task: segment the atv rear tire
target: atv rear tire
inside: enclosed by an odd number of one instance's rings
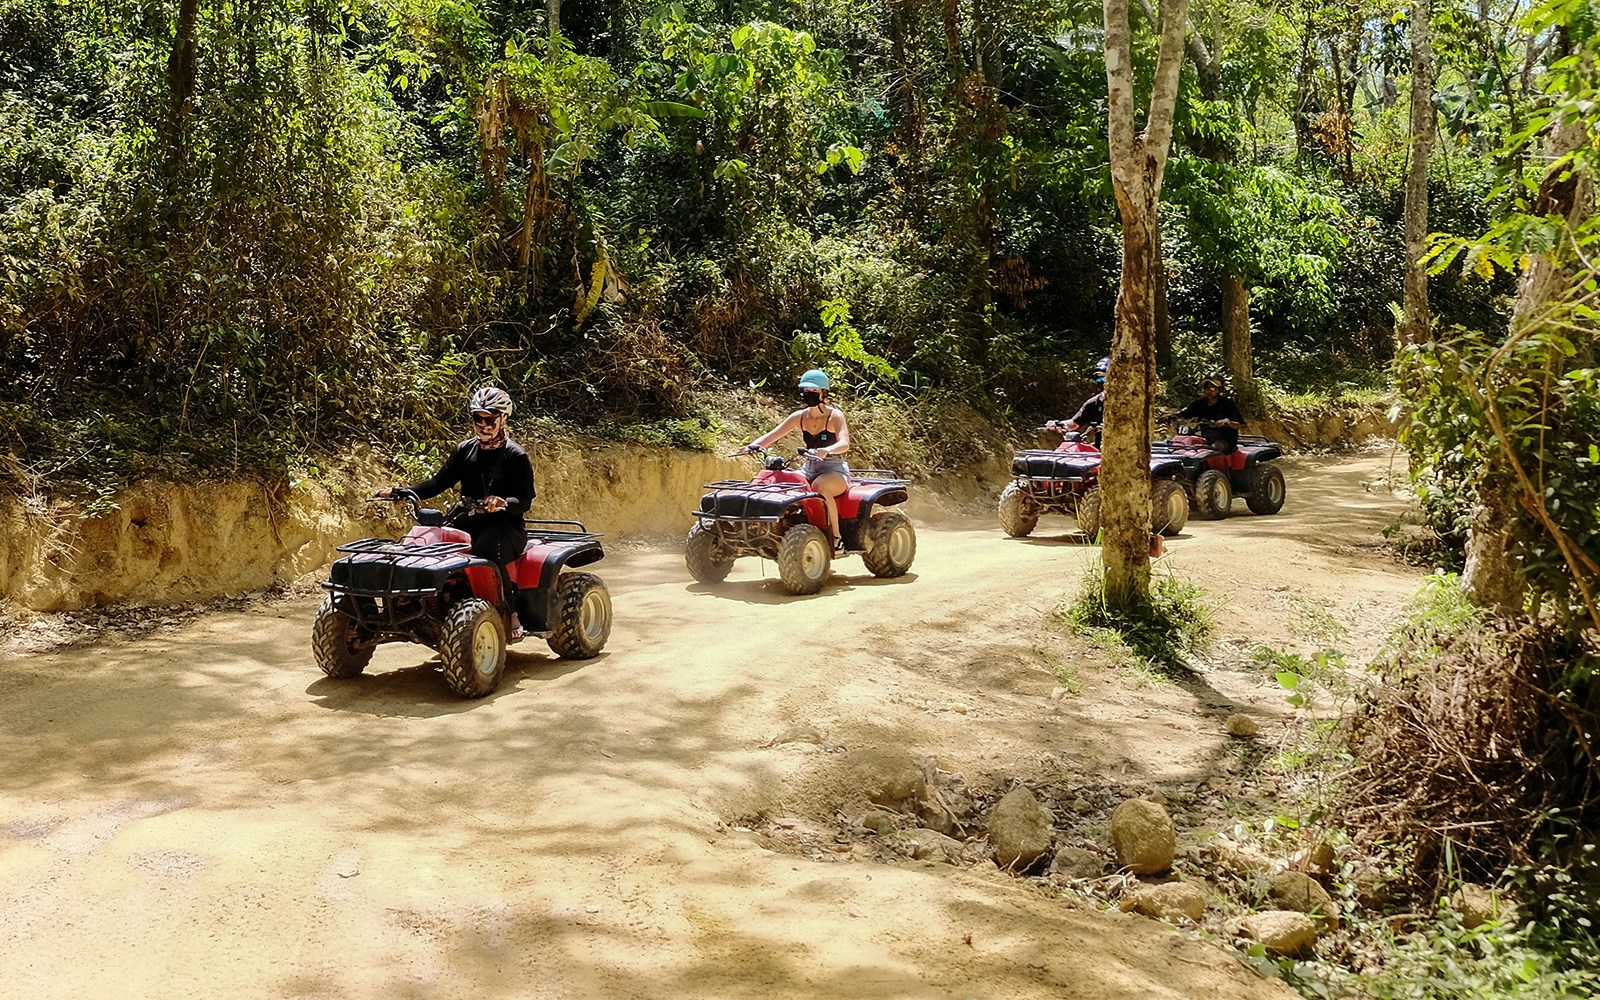
[[[998,509],[1000,524],[1009,537],[1024,537],[1030,534],[1036,526],[1040,515],[1039,506],[1020,484],[1014,481],[1006,486],[999,498]]]
[[[798,595],[813,594],[821,589],[830,572],[832,553],[827,536],[822,530],[811,524],[800,524],[789,528],[782,537],[779,547],[777,562],[781,581],[789,593]]]
[[[1201,517],[1208,520],[1218,520],[1228,516],[1231,504],[1232,494],[1227,473],[1213,469],[1209,469],[1200,473],[1194,484],[1194,498],[1196,513]]]
[[[1091,543],[1097,542],[1102,526],[1102,500],[1099,486],[1093,486],[1079,498],[1075,513],[1078,530]]]
[[[553,630],[547,641],[550,647],[558,656],[568,659],[587,659],[596,656],[605,646],[612,628],[613,611],[608,589],[600,578],[591,574],[574,572],[562,574],[557,583],[555,619]]]
[[[375,637],[364,635],[358,625],[356,598],[349,595],[329,595],[320,606],[312,626],[311,641],[313,654],[319,668],[330,678],[347,679],[360,675],[371,660],[377,643]]]
[[[503,673],[506,661],[506,640],[505,623],[499,611],[486,600],[470,598],[455,604],[447,613],[441,631],[439,650],[446,684],[454,693],[467,698],[478,698],[488,695],[496,689]]]
[[[721,583],[729,575],[735,559],[723,554],[722,547],[714,532],[698,522],[689,529],[685,551],[685,561],[690,574],[698,583],[707,584]]]
[[[1254,513],[1260,515],[1275,515],[1282,507],[1286,498],[1286,487],[1284,477],[1280,469],[1274,466],[1260,466],[1256,471],[1252,490],[1246,499],[1248,508]]]
[[[1172,480],[1157,480],[1151,484],[1151,532],[1171,536],[1177,536],[1186,524],[1189,513],[1189,499],[1181,484]]]
[[[866,529],[871,544],[863,554],[863,562],[873,575],[882,578],[893,578],[902,576],[910,569],[916,553],[916,536],[911,522],[902,511],[891,509],[872,514]]]

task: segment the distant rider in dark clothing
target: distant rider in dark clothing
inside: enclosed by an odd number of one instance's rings
[[[1102,390],[1085,401],[1074,416],[1064,421],[1049,420],[1045,426],[1066,432],[1075,431],[1083,431],[1089,428],[1099,428],[1103,423],[1105,399],[1105,392]],[[1095,368],[1094,379],[1097,384],[1104,385],[1109,367],[1109,357],[1100,359]]]
[[[471,554],[506,566],[523,553],[527,538],[522,518],[535,496],[533,472],[527,452],[508,436],[508,419],[514,406],[508,394],[499,388],[487,387],[475,391],[470,402],[473,435],[459,444],[434,476],[409,488],[421,499],[429,499],[458,484],[463,501],[482,501],[482,510],[454,519],[451,525],[471,535]],[[513,636],[520,634],[520,624],[513,618]],[[383,489],[378,496],[392,496],[393,489]]]
[[[1231,454],[1237,448],[1240,429],[1245,421],[1237,405],[1231,398],[1224,395],[1225,381],[1221,375],[1214,375],[1206,378],[1202,384],[1202,396],[1171,416],[1172,419],[1189,418],[1211,422],[1200,427],[1200,433],[1215,452],[1221,454]]]

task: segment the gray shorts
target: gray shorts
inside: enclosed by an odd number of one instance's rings
[[[810,482],[814,482],[819,476],[830,473],[836,473],[842,476],[849,477],[849,468],[847,463],[843,458],[836,456],[830,456],[824,459],[812,458],[807,458],[801,473]]]

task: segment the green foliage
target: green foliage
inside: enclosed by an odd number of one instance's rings
[[[1154,579],[1147,606],[1130,610],[1111,605],[1106,598],[1102,567],[1097,561],[1086,571],[1078,595],[1057,613],[1078,633],[1126,647],[1136,658],[1161,675],[1188,673],[1189,655],[1206,650],[1215,626],[1215,614],[1198,586],[1167,574]]]

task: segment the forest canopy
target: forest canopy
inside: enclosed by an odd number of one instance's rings
[[[1106,352],[1118,274],[1118,225],[1108,172],[1100,5],[1072,3],[567,4],[440,0],[0,0],[0,424],[22,469],[86,473],[150,451],[258,461],[334,441],[397,413],[413,421],[452,411],[465,385],[496,379],[534,409],[572,419],[650,420],[695,415],[698,393],[725,384],[754,385],[820,364],[860,392],[957,393],[993,413],[1052,411],[1087,384],[1088,362]],[[1186,65],[1162,218],[1166,266],[1162,358],[1185,388],[1218,364],[1226,288],[1242,287],[1265,390],[1381,386],[1398,302],[1406,142],[1404,30],[1380,4],[1197,5],[1192,36],[1211,61]],[[1502,135],[1526,119],[1529,83],[1506,8],[1455,14],[1437,102],[1449,127],[1432,183],[1435,229],[1478,234],[1492,221]],[[1433,280],[1439,321],[1493,326],[1505,284],[1455,280],[1457,266]],[[1147,87],[1156,37],[1148,15],[1135,18],[1139,77]]]

